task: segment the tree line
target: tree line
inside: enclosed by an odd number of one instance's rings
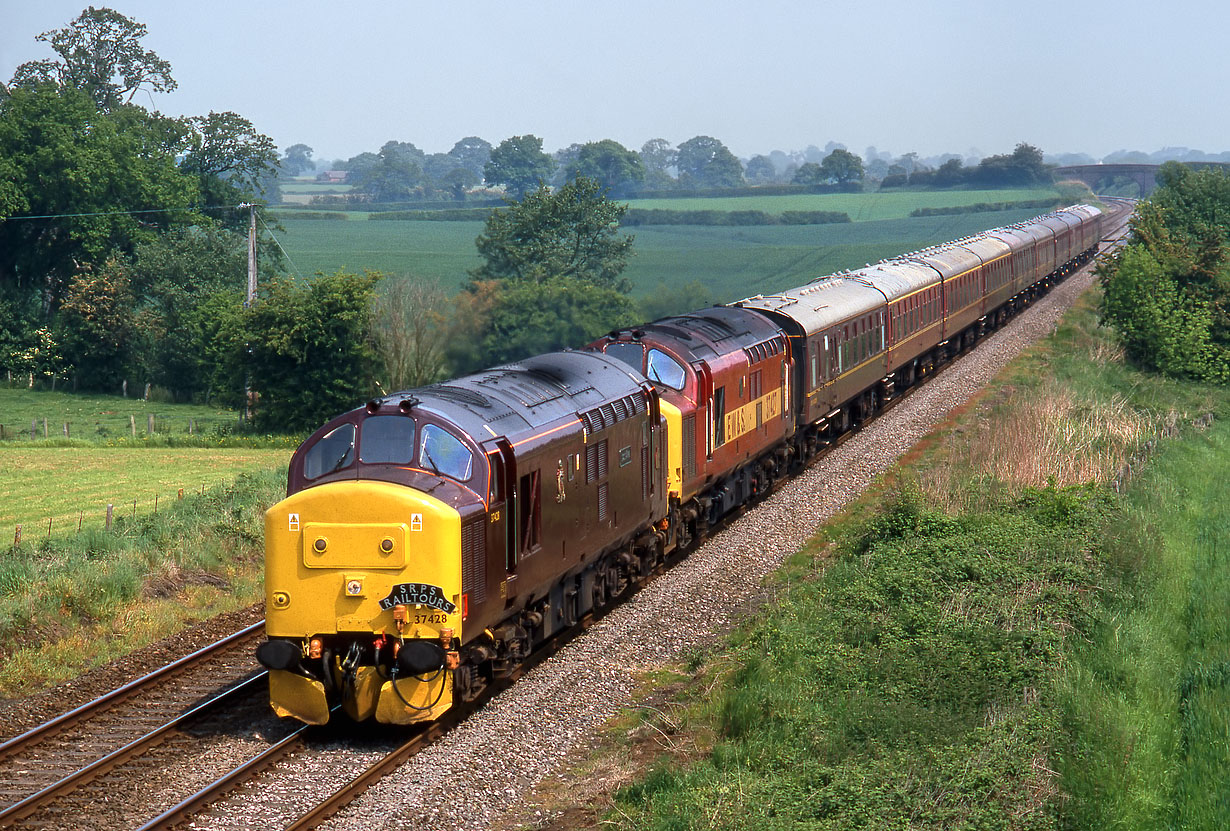
[[[558,187],[581,176],[598,182],[615,198],[783,185],[826,186],[834,190],[861,190],[868,179],[882,187],[1013,187],[1049,184],[1054,180],[1039,148],[1020,142],[1011,154],[991,155],[968,167],[960,157],[950,155],[933,167],[911,152],[889,162],[872,147],[867,149],[868,160],[834,142],[822,151],[812,146],[798,154],[757,154],[744,162],[713,136],[696,136],[674,146],[662,138],[650,139],[637,152],[611,139],[573,145],[547,154],[541,138],[529,134],[509,137],[495,146],[475,135],[461,139],[446,153],[427,154],[410,142],[391,140],[375,151],[332,162],[332,173],[343,173],[351,192],[313,197],[315,203],[366,203],[389,204],[447,199],[463,202],[474,189],[483,184],[518,199],[542,184]],[[281,162],[283,172],[313,170],[312,148],[301,144],[288,148]]]

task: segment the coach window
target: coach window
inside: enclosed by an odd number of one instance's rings
[[[420,466],[460,481],[466,481],[471,477],[473,465],[473,456],[469,449],[457,438],[443,428],[429,424],[422,428],[419,452],[419,462]]]
[[[413,460],[415,436],[415,422],[409,417],[402,415],[380,415],[366,418],[363,422],[360,437],[360,461],[371,464],[408,464]]]
[[[686,374],[683,366],[671,356],[656,349],[649,349],[645,376],[654,381],[676,390],[682,390],[685,384]]]
[[[608,344],[604,350],[605,354],[622,362],[631,367],[639,373],[643,371],[644,349],[640,343],[624,342],[614,342]]]

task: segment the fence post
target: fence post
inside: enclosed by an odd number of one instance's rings
[[[64,424],[64,435],[66,438],[70,437],[70,425],[67,421]]]
[[[135,416],[130,414],[130,431],[131,435],[135,440]]]
[[[16,526],[14,542],[14,546],[20,546],[22,537],[22,524],[17,524]]]
[[[158,505],[159,497],[157,493],[155,496],[155,515],[157,515],[158,511]]]
[[[83,511],[79,509],[79,519],[77,531],[80,533],[82,525]]]
[[[43,435],[45,439],[49,437],[47,419],[44,417],[42,420]]]
[[[109,503],[107,504],[105,525],[107,531],[112,530],[113,518],[113,504]]]
[[[52,532],[52,519],[50,516],[48,519],[48,530],[47,535],[49,539]]]
[[[32,420],[30,432],[31,440],[35,440],[36,438],[37,420]]]
[[[147,434],[152,436],[154,431],[154,418],[153,414],[147,414]]]

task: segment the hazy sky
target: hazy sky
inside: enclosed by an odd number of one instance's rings
[[[179,90],[138,100],[172,115],[234,110],[283,147],[300,141],[314,147],[316,159],[345,158],[393,139],[412,142],[427,152],[446,152],[458,138],[475,134],[495,143],[514,134],[538,134],[548,150],[610,137],[634,149],[656,136],[676,144],[699,133],[716,136],[740,157],[839,141],[861,154],[869,144],[896,153],[1008,153],[1019,140],[1052,152],[1086,152],[1098,158],[1114,150],[1185,146],[1216,153],[1230,148],[1230,60],[1224,51],[1230,16],[1226,2],[1050,1],[1002,3],[986,0],[831,2],[616,0],[385,2],[302,0],[112,0],[111,7],[149,27],[145,45],[170,62]],[[17,64],[53,54],[35,35],[67,24],[85,8],[83,0],[0,0],[0,75],[7,81]]]

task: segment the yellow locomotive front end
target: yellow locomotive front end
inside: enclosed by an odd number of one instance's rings
[[[423,491],[390,482],[358,479],[331,482],[296,492],[266,512],[266,628],[268,639],[258,650],[258,659],[269,671],[271,705],[278,714],[321,725],[339,705],[353,719],[405,724],[436,719],[453,705],[453,672],[457,667],[462,621],[461,572],[461,521],[457,510]]]

